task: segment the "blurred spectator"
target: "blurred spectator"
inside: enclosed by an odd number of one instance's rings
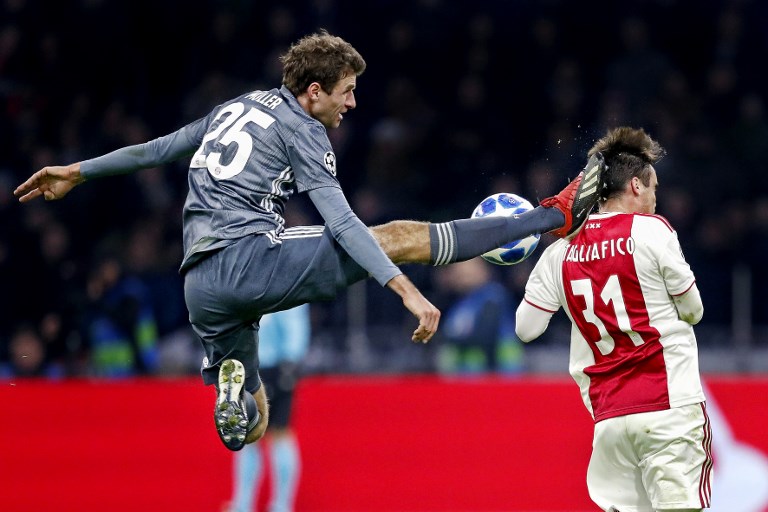
[[[438,351],[437,364],[438,371],[447,374],[476,374],[489,372],[516,373],[523,369],[523,352],[522,345],[515,335],[514,310],[515,299],[507,289],[494,278],[492,265],[480,258],[470,260],[441,268],[438,277],[442,285],[456,297],[443,315]]]
[[[64,368],[58,363],[49,357],[46,345],[40,334],[31,325],[25,324],[20,326],[12,335],[8,343],[8,355],[0,361],[0,378],[10,379],[15,378],[45,377],[50,378],[60,378],[64,376]]]
[[[107,255],[96,262],[88,279],[87,287],[90,304],[85,323],[86,338],[89,345],[94,375],[113,378],[150,374],[154,372],[158,364],[158,344],[157,327],[148,290],[141,280],[124,272],[123,266],[117,256]]]

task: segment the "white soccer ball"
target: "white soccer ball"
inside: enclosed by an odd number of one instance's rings
[[[510,193],[496,193],[483,200],[473,211],[472,217],[501,216],[517,215],[534,209],[533,205],[526,199],[518,195]],[[514,241],[483,254],[482,258],[489,262],[499,265],[513,265],[522,262],[532,254],[538,245],[540,238],[540,234],[534,234],[520,240]]]

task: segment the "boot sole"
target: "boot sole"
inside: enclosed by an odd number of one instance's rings
[[[248,420],[241,394],[245,381],[245,371],[241,362],[234,359],[227,359],[221,365],[218,380],[218,392],[214,415],[214,419],[220,439],[229,450],[237,451],[243,448],[247,434]]]

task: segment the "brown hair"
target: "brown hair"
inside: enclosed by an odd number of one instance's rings
[[[295,43],[289,49],[280,59],[283,64],[283,84],[296,96],[304,92],[311,83],[317,82],[325,92],[331,92],[336,83],[351,72],[358,76],[363,73],[367,64],[358,51],[349,43],[340,37],[329,34],[324,28],[315,33],[305,36]]]
[[[608,168],[605,189],[600,200],[604,201],[612,196],[621,193],[627,184],[633,177],[638,177],[646,186],[650,184],[651,167],[666,154],[665,150],[643,130],[624,126],[609,130],[606,135],[597,141],[587,154],[591,156],[598,152],[603,154]]]

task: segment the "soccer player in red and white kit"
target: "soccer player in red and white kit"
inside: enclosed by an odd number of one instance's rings
[[[663,155],[665,150],[642,129],[620,127],[611,130],[590,149],[589,156],[603,155],[607,169],[598,212],[591,214],[579,232],[555,242],[543,252],[527,282],[524,297],[516,313],[518,337],[526,343],[543,334],[553,314],[562,306],[572,323],[570,358],[570,373],[579,386],[584,403],[595,421],[592,453],[586,478],[591,499],[604,510],[626,512],[667,511],[698,511],[709,507],[711,492],[711,431],[699,372],[697,343],[692,326],[700,321],[704,310],[693,272],[684,257],[676,233],[667,220],[655,213],[658,180],[654,165]]]

